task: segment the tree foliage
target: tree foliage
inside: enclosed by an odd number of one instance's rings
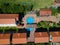
[[[58,13],[60,13],[60,7],[58,7],[57,10]]]
[[[40,27],[49,29],[51,27],[60,27],[57,23],[53,22],[46,21],[42,21],[37,23],[37,27],[40,28]]]
[[[0,30],[3,30],[3,34],[6,30],[16,30],[16,32],[18,32],[18,28],[16,27],[0,27]]]
[[[21,12],[26,13],[27,11],[31,11],[33,7],[33,4],[32,4],[28,3],[30,4],[26,3],[17,3],[16,0],[14,1],[15,0],[11,1],[13,0],[5,0],[3,1],[1,0],[0,7],[0,13],[23,13]]]
[[[52,15],[55,16],[57,13],[57,9],[53,7],[50,7],[51,11],[52,11]]]

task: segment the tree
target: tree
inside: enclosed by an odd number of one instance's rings
[[[25,2],[23,3],[13,3],[17,0],[14,1],[14,0],[13,1],[9,0],[10,1],[7,0],[6,1],[2,1],[2,3],[0,5],[0,13],[22,13],[22,11],[25,15],[25,13],[32,10],[33,8],[33,4]]]
[[[58,7],[57,10],[58,13],[60,13],[60,7]]]
[[[19,4],[14,4],[13,9],[14,7],[14,12],[12,13],[22,13],[23,11],[23,6]]]
[[[48,25],[51,23],[47,21],[42,21],[38,23],[39,27],[46,28],[48,33],[50,39],[50,35],[49,28],[52,26]],[[55,23],[54,22],[54,24],[55,24]]]
[[[55,16],[56,16],[57,12],[57,9],[53,7],[50,7],[51,11],[52,11],[52,15]]]
[[[38,22],[37,25],[38,28],[42,27],[41,26],[40,22]]]
[[[11,4],[7,2],[8,3],[3,3],[1,4],[1,8],[4,14],[5,13],[13,13],[13,5],[11,5]]]

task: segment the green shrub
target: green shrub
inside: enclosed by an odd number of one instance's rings
[[[58,7],[57,10],[58,13],[60,13],[60,7]]]
[[[50,7],[51,11],[52,11],[52,15],[55,16],[56,16],[57,12],[57,9],[53,7]]]
[[[33,8],[33,4],[22,1],[25,3],[21,3],[23,2],[18,3],[19,1],[16,2],[16,0],[3,0],[5,1],[0,0],[0,13],[23,13],[21,12],[25,13],[32,10]]]

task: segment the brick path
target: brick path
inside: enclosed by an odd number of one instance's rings
[[[37,22],[42,21],[50,21],[58,23],[60,21],[55,17],[57,16],[51,16],[47,17],[41,17],[37,18]]]
[[[34,37],[35,27],[34,30],[33,29],[30,33],[30,37],[28,38],[28,42],[34,42]]]

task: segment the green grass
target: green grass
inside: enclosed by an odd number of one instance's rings
[[[38,22],[37,27],[49,28],[49,24],[48,26],[49,22]]]
[[[34,4],[34,5],[33,9],[36,10],[38,10],[40,8],[44,8],[48,6],[51,6],[53,1],[54,0],[3,0],[5,1],[1,0],[0,1],[0,6],[1,4],[1,3],[6,2],[12,3],[12,4],[16,3],[20,3],[24,4],[22,3],[27,4],[25,3],[30,4],[28,3],[33,4]]]
[[[51,27],[57,27],[55,28],[60,27],[60,25],[58,25],[58,24],[54,22],[50,23],[46,21],[44,22],[38,22],[37,27],[40,28],[40,27],[49,29]]]
[[[13,31],[13,29],[17,30],[19,28],[15,27],[0,27],[0,30],[7,30],[12,29]]]
[[[51,6],[53,1],[51,0],[35,0],[34,10],[35,9],[44,8],[48,6]]]
[[[51,6],[53,2],[53,0],[24,0],[24,2],[28,2],[34,4],[34,5],[33,9],[36,10],[41,9],[39,8],[44,8],[48,6]],[[23,2],[23,0],[19,1],[22,2]]]

